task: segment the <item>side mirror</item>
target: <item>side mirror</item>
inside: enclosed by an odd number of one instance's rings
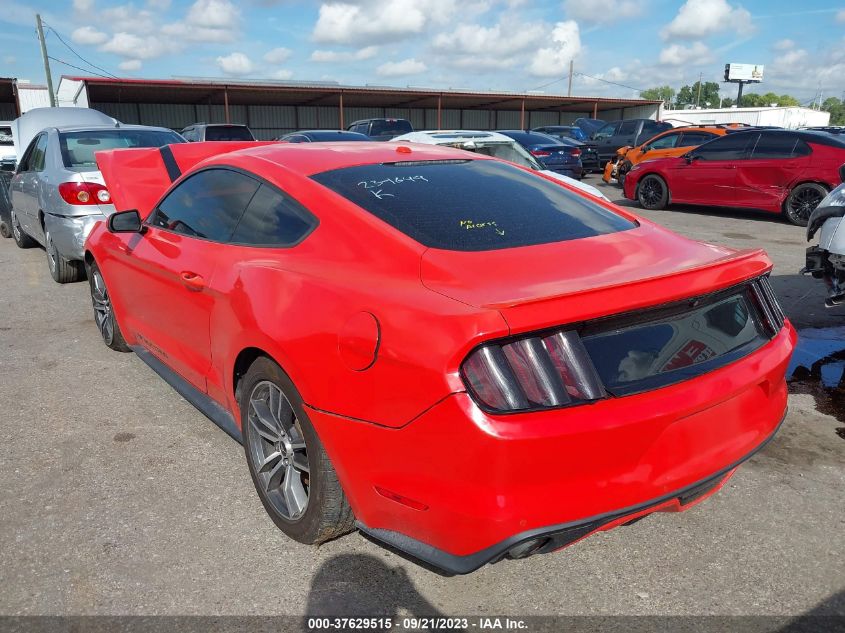
[[[699,157],[697,155],[690,153],[687,154],[683,156],[686,160],[687,164],[691,164],[693,161],[698,160]]]
[[[840,179],[844,184],[845,182],[845,164],[843,164],[839,169],[839,173]]]
[[[651,149],[647,146],[643,146],[641,149],[641,153],[644,154],[646,154]]]
[[[143,233],[144,229],[139,212],[136,210],[129,210],[127,211],[117,212],[110,215],[107,222],[108,230],[113,233]]]

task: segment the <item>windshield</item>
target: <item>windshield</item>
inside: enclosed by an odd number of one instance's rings
[[[539,171],[544,169],[533,156],[525,150],[522,146],[515,142],[490,142],[468,141],[469,142],[450,143],[446,145],[484,155],[515,163],[520,166]]]
[[[460,160],[420,161],[364,165],[334,170],[314,175],[312,179],[362,208],[425,246],[458,251],[483,251],[572,240],[631,229],[638,225],[596,204],[591,197],[577,193],[517,167],[500,161],[477,159]]]
[[[98,151],[127,148],[160,147],[167,144],[184,143],[183,139],[174,132],[167,130],[145,129],[110,129],[100,130],[69,132],[63,132],[59,134],[60,149],[65,167],[75,171],[97,170],[95,155]]]
[[[252,134],[248,128],[244,126],[229,126],[222,125],[218,126],[209,126],[206,128],[205,141],[253,141],[254,139]]]
[[[0,145],[10,146],[13,145],[13,140],[12,135],[11,128],[6,126],[0,126]]]

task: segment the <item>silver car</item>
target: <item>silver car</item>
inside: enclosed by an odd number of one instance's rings
[[[10,187],[12,202],[11,220],[13,237],[20,248],[28,248],[40,243],[46,250],[48,267],[54,280],[60,283],[74,282],[84,277],[83,250],[84,241],[96,222],[104,219],[114,211],[110,196],[95,160],[95,152],[121,148],[156,147],[185,142],[181,136],[167,128],[113,124],[112,125],[47,127],[36,134],[21,157]]]

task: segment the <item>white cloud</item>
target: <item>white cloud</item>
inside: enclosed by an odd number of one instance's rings
[[[153,11],[136,9],[132,4],[116,6],[100,10],[98,14],[101,19],[98,23],[114,32],[123,32],[146,35],[155,33],[160,25],[160,19]]]
[[[73,7],[75,12],[80,13],[86,13],[92,10],[94,6],[94,0],[73,0]]]
[[[556,23],[551,36],[554,46],[541,48],[535,54],[528,68],[531,74],[539,76],[549,76],[567,74],[569,62],[578,56],[581,50],[580,34],[578,24],[573,19],[568,21]]]
[[[12,65],[16,64],[17,60],[18,59],[14,56],[12,55],[8,55],[3,57],[3,63],[7,65]]]
[[[453,53],[462,53],[476,55],[486,55],[505,56],[531,49],[536,48],[537,42],[546,35],[546,28],[543,24],[530,24],[516,25],[512,24],[505,28],[498,24],[491,27],[487,27],[477,24],[464,24],[459,26],[452,32],[439,34],[434,38],[433,45],[436,49]]]
[[[176,22],[164,25],[161,29],[161,33],[169,38],[169,40],[185,41],[203,43],[225,43],[234,41],[239,34],[239,31],[235,29],[220,29],[192,26],[184,22]]]
[[[152,9],[159,11],[164,11],[170,8],[171,0],[147,0],[147,5]]]
[[[773,45],[773,49],[781,51],[784,50],[788,50],[794,48],[795,44],[794,40],[788,39],[783,39],[778,41]]]
[[[315,62],[326,63],[332,63],[358,61],[370,59],[376,56],[379,50],[377,46],[370,46],[354,51],[345,51],[315,50],[311,53],[310,60]]]
[[[313,32],[313,39],[318,42],[342,44],[370,44],[380,42],[395,41],[411,35],[422,33],[429,25],[446,21],[456,9],[456,0],[353,0],[328,2],[320,6],[318,19]]]
[[[723,33],[728,30],[738,33],[750,33],[754,28],[751,19],[751,14],[743,8],[730,5],[726,0],[687,0],[678,12],[676,16],[661,32],[661,36],[665,39],[677,38],[682,39],[700,39],[718,33]]]
[[[114,34],[109,41],[99,47],[99,51],[113,53],[131,59],[150,59],[166,54],[178,51],[180,47],[175,43],[171,43],[154,36],[140,36],[132,33],[120,32]]]
[[[292,52],[289,48],[279,47],[271,50],[264,54],[263,58],[266,63],[277,65],[282,64],[292,56]]]
[[[137,59],[122,61],[118,66],[120,70],[127,71],[135,71],[140,70],[142,66],[142,62]]]
[[[84,26],[74,30],[71,35],[71,39],[76,43],[84,45],[99,45],[104,43],[109,40],[109,35],[90,26]]]
[[[271,78],[277,80],[285,80],[289,79],[293,76],[293,72],[289,70],[285,69],[275,70],[271,75]]]
[[[701,42],[695,42],[689,46],[685,46],[678,44],[672,44],[662,49],[659,55],[659,63],[672,66],[693,65],[699,65],[713,62],[714,58],[709,48]]]
[[[239,23],[240,19],[240,11],[236,6],[227,0],[196,0],[190,8],[186,17],[186,22],[194,26],[215,29],[224,29],[231,28]]]
[[[381,65],[376,69],[376,73],[380,76],[385,77],[393,77],[410,75],[424,73],[427,69],[426,64],[413,58],[397,62],[387,62]]]
[[[636,0],[593,0],[589,3],[582,0],[565,0],[564,8],[568,17],[585,22],[598,23],[605,23],[623,19],[628,19],[640,15],[643,11],[643,2]]]
[[[253,72],[254,68],[253,64],[249,57],[243,53],[239,52],[234,52],[226,56],[220,56],[216,58],[216,62],[219,68],[225,73],[231,75],[247,75]]]

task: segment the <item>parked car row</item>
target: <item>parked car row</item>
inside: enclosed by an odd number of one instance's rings
[[[772,263],[762,251],[738,251],[686,239],[619,207],[559,173],[548,171],[515,139],[495,132],[459,131],[410,132],[386,142],[186,142],[173,131],[115,124],[58,125],[55,121],[35,131],[18,172],[13,211],[48,164],[60,173],[52,183],[71,182],[64,205],[98,207],[81,249],[97,329],[105,345],[118,352],[134,352],[186,399],[243,445],[248,471],[269,517],[291,539],[314,545],[356,530],[447,574],[468,573],[487,563],[554,551],[598,531],[631,523],[653,512],[686,510],[717,492],[740,466],[775,435],[786,410],[785,373],[796,338],[769,285]]]

